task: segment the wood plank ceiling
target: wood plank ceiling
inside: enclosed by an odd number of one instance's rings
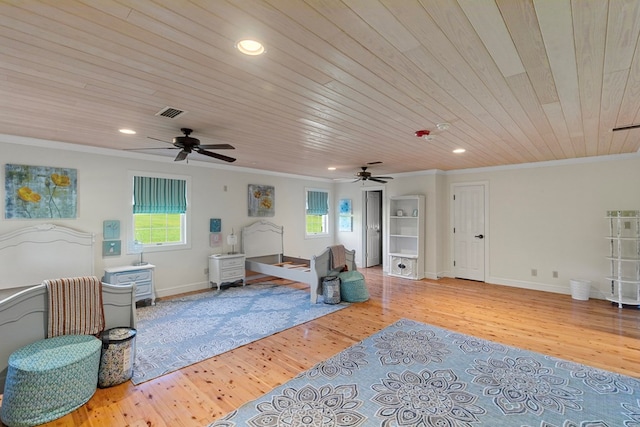
[[[169,141],[187,126],[203,144],[229,143],[237,149],[219,152],[239,159],[231,165],[326,178],[350,177],[366,162],[383,161],[371,170],[378,175],[437,169],[450,170],[636,152],[640,146],[640,129],[612,132],[612,128],[639,123],[640,66],[639,62],[640,0],[201,0],[41,0],[1,0],[0,5],[0,133],[118,149],[172,147],[149,137]],[[260,57],[243,56],[235,48],[235,41],[248,36],[262,41],[268,51]],[[155,115],[167,106],[188,112],[174,119]],[[431,130],[432,141],[415,137],[415,130]],[[152,150],[147,153],[175,157],[176,150]],[[189,159],[223,163],[194,153]],[[117,132],[124,127],[138,131],[131,137]],[[437,123],[450,123],[449,130],[437,130]],[[452,154],[454,148],[466,148],[464,154]]]

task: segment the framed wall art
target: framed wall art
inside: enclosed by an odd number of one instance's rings
[[[121,240],[111,240],[109,241],[102,241],[102,247],[103,257],[117,256],[121,255]]]
[[[103,240],[115,240],[120,238],[120,220],[104,220],[103,223]]]
[[[213,233],[220,233],[221,231],[221,219],[217,218],[211,218],[210,221],[210,232]]]
[[[275,215],[275,187],[266,185],[248,184],[248,217],[271,217]]]
[[[213,232],[211,233],[210,234],[210,247],[213,248],[221,248],[223,243],[222,237],[222,233],[218,232]]]
[[[339,202],[339,214],[342,215],[351,215],[352,213],[352,203],[351,199],[340,199]]]
[[[353,230],[352,199],[340,199],[339,202],[339,224],[338,224],[340,232],[352,232]]]
[[[76,218],[77,212],[77,169],[40,166],[5,164],[5,219],[43,218]]]

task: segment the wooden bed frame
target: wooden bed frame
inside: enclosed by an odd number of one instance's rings
[[[310,288],[310,297],[311,303],[317,303],[317,296],[322,293],[321,279],[328,275],[331,270],[331,254],[329,248],[308,260],[295,257],[284,256],[283,243],[283,227],[264,220],[260,220],[242,229],[242,248],[246,258],[245,266],[246,270],[308,284]],[[349,270],[356,270],[355,255],[355,250],[345,250],[346,260]]]
[[[4,390],[9,356],[16,350],[30,343],[46,338],[47,334],[48,304],[47,288],[41,281],[48,279],[94,275],[94,235],[51,224],[44,224],[25,228],[0,236],[0,289],[12,295],[5,298],[0,297],[0,391]],[[135,305],[135,286],[114,286],[103,283],[102,288],[105,319],[105,329],[116,327],[135,327],[136,322]]]

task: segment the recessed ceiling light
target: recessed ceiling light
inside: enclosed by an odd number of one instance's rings
[[[467,151],[463,148],[458,148],[453,150],[453,153],[460,154],[465,152]]]
[[[450,128],[450,124],[448,123],[440,123],[436,124],[437,129],[443,131],[448,130]]]
[[[136,134],[136,131],[135,131],[131,129],[122,128],[124,129],[119,129],[119,132],[130,135]]]
[[[236,47],[240,52],[244,54],[253,56],[260,55],[265,52],[264,46],[259,42],[255,40],[249,39],[244,39],[236,42]]]
[[[336,167],[328,167],[328,170],[333,171],[337,170],[336,169]]]

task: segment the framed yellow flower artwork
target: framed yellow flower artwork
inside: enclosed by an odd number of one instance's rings
[[[77,215],[77,169],[40,166],[5,164],[5,219],[53,218],[61,218],[74,219]]]
[[[248,186],[248,217],[271,217],[275,215],[275,186],[250,184]]]

